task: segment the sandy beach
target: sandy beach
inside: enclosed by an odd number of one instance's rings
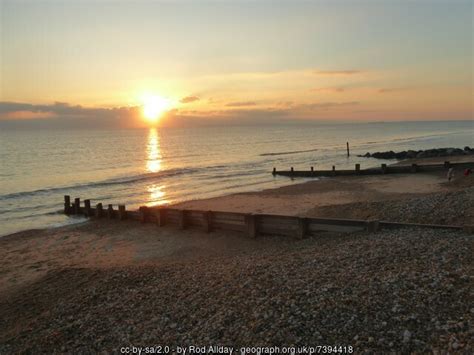
[[[205,233],[126,221],[95,220],[65,227],[26,231],[0,238],[0,353],[23,351],[41,353],[79,352],[91,348],[97,351],[117,351],[120,346],[137,346],[193,344],[276,345],[344,344],[354,346],[357,352],[404,351],[471,351],[473,346],[472,309],[468,302],[473,272],[473,236],[462,232],[414,229],[348,234],[326,233],[299,241],[278,236],[263,236],[253,240],[237,233]],[[351,218],[378,218],[383,220],[459,225],[474,224],[473,178],[457,174],[454,181],[448,184],[444,173],[330,178],[253,193],[246,193],[178,204],[179,208]]]

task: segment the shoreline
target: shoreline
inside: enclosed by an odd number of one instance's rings
[[[358,353],[368,348],[377,353],[398,350],[409,352],[468,350],[474,346],[469,336],[469,324],[473,314],[467,302],[472,271],[470,256],[474,247],[474,236],[461,231],[410,228],[352,233],[324,232],[300,240],[267,234],[252,240],[242,233],[223,231],[206,232],[190,228],[181,230],[169,225],[159,228],[156,224],[102,219],[93,219],[60,227],[29,230],[8,235],[0,238],[0,346],[0,352],[83,352],[87,349],[115,351],[117,346],[122,346],[124,337],[131,334],[136,344],[157,343],[175,345],[188,343],[268,344],[285,343],[290,344],[341,343],[353,345]],[[183,203],[180,207],[208,208],[293,215],[368,219],[377,218],[394,221],[443,220],[448,224],[474,224],[474,175],[466,178],[458,173],[449,185],[443,172],[429,174],[337,177],[248,193],[242,193]],[[301,331],[301,329],[318,329],[318,333]],[[369,322],[364,320],[373,314],[378,316]]]
[[[262,209],[255,205],[262,205],[261,198],[267,196],[277,196],[281,195],[288,196],[292,194],[301,195],[308,195],[313,191],[318,194],[319,206],[341,205],[363,201],[376,202],[383,198],[404,197],[403,192],[412,195],[418,191],[420,196],[433,192],[442,192],[436,188],[436,184],[442,184],[445,179],[444,173],[423,173],[418,175],[404,174],[395,177],[403,182],[392,187],[392,191],[396,194],[374,197],[374,194],[362,197],[349,196],[343,192],[355,188],[346,186],[345,182],[353,181],[357,185],[358,180],[372,179],[374,183],[384,183],[384,180],[390,179],[391,175],[379,177],[344,176],[334,177],[321,177],[277,187],[251,191],[232,193],[219,196],[185,201],[167,205],[169,207],[212,210],[228,212],[264,213],[270,213],[305,216],[320,217],[313,212],[308,214],[309,206],[296,210],[290,209],[283,209],[273,206],[264,205]],[[392,163],[393,166],[426,163],[442,163],[448,158],[453,162],[463,163],[473,161],[472,156],[453,156],[451,157],[438,157],[411,159],[406,159]],[[32,230],[47,230],[86,223],[89,221],[85,218],[74,222],[65,222],[58,225],[45,226],[41,228],[26,229],[6,234],[0,235],[0,239],[16,234],[28,232]],[[333,191],[339,188],[343,189],[341,194],[326,194],[322,191],[327,187]],[[403,180],[414,180],[421,180],[418,184],[410,184],[404,187]],[[249,204],[248,199],[257,201]],[[340,203],[333,203],[337,197]],[[324,214],[321,217],[330,217]],[[308,210],[303,209],[308,207]]]

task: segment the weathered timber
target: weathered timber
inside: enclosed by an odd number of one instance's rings
[[[91,203],[89,199],[85,199],[84,202],[84,215],[85,217],[89,217],[93,215],[92,214]]]
[[[361,169],[359,164],[356,164],[355,170],[337,170],[335,166],[332,166],[332,170],[294,170],[280,171],[276,170],[273,174],[276,175],[292,177],[303,177],[340,176],[363,175],[397,174],[422,173],[426,173],[444,171],[447,169],[445,164],[428,164],[420,165],[422,164],[401,165],[387,166],[387,164],[381,164],[380,168],[375,168]],[[449,167],[461,169],[474,167],[474,162],[463,162],[459,163],[449,163]],[[359,169],[357,169],[357,165],[359,165]]]
[[[187,216],[186,210],[180,210],[179,212],[179,216],[178,225],[180,229],[186,229],[187,223],[186,214]]]
[[[98,203],[97,205],[96,203],[95,216],[95,217],[99,218],[103,217],[103,207],[102,203]]]
[[[125,205],[119,205],[118,211],[114,211],[113,205],[109,204],[106,213],[107,217],[111,219],[117,217],[121,220],[126,219],[159,224],[161,226],[167,224],[181,228],[196,227],[208,232],[215,230],[233,231],[246,233],[249,237],[254,238],[261,234],[266,235],[281,235],[300,239],[309,236],[317,235],[320,231],[345,232],[353,232],[364,231],[374,233],[383,228],[402,228],[406,227],[427,228],[436,228],[456,230],[464,229],[468,233],[474,233],[474,226],[468,225],[463,227],[459,226],[433,225],[407,223],[372,220],[302,217],[265,214],[249,214],[230,212],[187,210],[161,207],[157,208],[143,206],[137,211],[126,211]],[[79,209],[84,215],[101,217],[104,213],[102,204],[98,203],[94,209],[90,208],[90,200],[84,200],[84,209]],[[80,198],[75,198],[75,205],[79,206]]]
[[[74,214],[78,215],[79,213],[80,215],[80,198],[75,198],[74,203]]]
[[[258,234],[257,223],[257,219],[256,215],[251,214],[247,214],[245,218],[246,225],[247,229],[247,233],[250,238],[256,238]]]
[[[107,213],[107,218],[109,219],[113,219],[115,214],[114,211],[113,206],[112,204],[108,204]]]
[[[140,220],[142,223],[146,223],[147,222],[149,213],[148,208],[147,206],[141,206],[139,207],[140,217],[141,217]]]
[[[211,232],[213,228],[212,223],[213,216],[212,215],[212,211],[207,211],[203,213],[204,223],[204,230],[209,233],[210,232]]]
[[[308,219],[306,218],[298,218],[298,229],[296,234],[296,238],[298,239],[302,239],[306,237],[308,233],[308,224],[309,226]]]
[[[368,232],[371,233],[377,232],[379,228],[379,221],[377,220],[368,220],[366,223],[367,228],[366,226]]]
[[[125,220],[127,217],[127,213],[125,205],[119,205],[118,208],[118,212],[119,220]]]
[[[71,214],[71,204],[70,197],[69,195],[65,195],[64,198],[64,214],[68,215]]]

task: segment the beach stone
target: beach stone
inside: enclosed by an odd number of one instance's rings
[[[405,330],[403,333],[403,342],[405,343],[409,342],[410,339],[412,334],[411,333],[409,330]]]

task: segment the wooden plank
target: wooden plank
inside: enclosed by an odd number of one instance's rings
[[[258,230],[260,234],[271,235],[296,236],[297,232],[297,228],[280,228],[277,226],[264,226],[266,227],[259,226]]]
[[[131,220],[140,221],[142,220],[142,216],[140,212],[138,211],[127,211],[127,218]]]
[[[257,237],[259,233],[258,224],[258,216],[251,214],[247,214],[245,217],[245,221],[244,230],[246,230],[249,237],[251,238],[255,238]]]
[[[244,223],[245,221],[245,214],[241,213],[226,212],[214,211],[214,219],[216,220],[235,221]]]
[[[427,224],[410,223],[396,222],[380,221],[378,225],[382,228],[399,228],[408,227],[423,228],[444,229],[458,230],[462,230],[462,226],[449,225]]]
[[[149,214],[149,208],[146,206],[140,206],[139,208],[139,212],[141,217],[140,219],[141,223],[147,223],[150,212]]]
[[[316,234],[321,231],[342,232],[351,232],[364,231],[366,230],[365,226],[336,225],[332,224],[320,224],[312,223],[308,225],[308,233],[313,235]]]
[[[205,231],[209,233],[210,232],[213,230],[213,212],[209,211],[205,212],[204,213],[203,218],[203,222]]]
[[[213,222],[213,229],[218,230],[238,231],[239,232],[247,232],[247,228],[245,225],[231,224],[220,222]]]
[[[365,228],[366,220],[354,219],[347,219],[325,218],[321,218],[309,217],[308,220],[309,224],[319,224],[338,225],[357,226],[361,226]]]

